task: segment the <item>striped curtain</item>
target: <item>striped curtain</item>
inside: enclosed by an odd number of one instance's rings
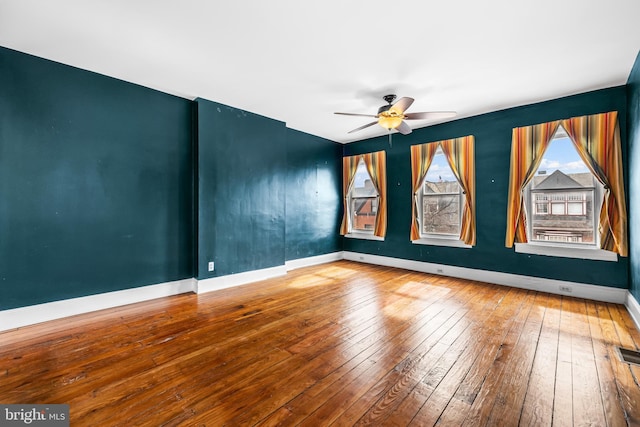
[[[510,167],[510,174],[507,213],[507,223],[505,243],[506,247],[512,247],[515,242],[527,243],[526,228],[525,202],[523,196],[524,189],[534,176],[542,160],[542,156],[559,126],[559,120],[542,124],[517,128],[512,129],[512,141]]]
[[[599,219],[600,245],[602,249],[615,252],[622,256],[628,256],[627,226],[627,220],[622,165],[621,146],[619,124],[617,119],[618,113],[614,112],[571,118],[560,122],[569,135],[582,159],[589,169],[603,185],[605,189],[605,196]]]
[[[460,240],[469,245],[474,246],[476,242],[475,201],[475,172],[474,135],[442,141],[440,143],[445,156],[455,176],[462,188],[466,202],[463,211],[461,225]]]
[[[414,198],[412,213],[412,220],[410,237],[412,241],[420,238],[418,219],[419,215],[419,191],[438,147],[442,147],[443,152],[457,180],[461,186],[465,196],[465,204],[463,211],[460,238],[465,244],[474,245],[476,241],[475,218],[475,191],[474,136],[470,135],[464,137],[417,145],[411,146],[412,187]]]
[[[437,143],[429,143],[411,146],[411,160],[412,182],[412,189],[414,196],[414,201],[412,211],[412,219],[410,237],[411,241],[420,239],[420,234],[418,220],[418,213],[419,205],[418,194],[422,183],[427,173],[439,144]]]
[[[349,231],[349,211],[348,206],[349,194],[354,184],[354,180],[358,165],[361,159],[363,160],[368,172],[371,177],[372,183],[378,193],[378,210],[374,230],[374,236],[385,237],[387,225],[386,178],[386,161],[385,150],[372,153],[345,157],[343,159],[343,216],[340,231],[340,235],[346,235]]]
[[[387,208],[386,193],[387,189],[386,176],[386,155],[385,151],[377,151],[379,152],[370,153],[362,155],[363,160],[370,175],[374,186],[378,192],[378,210],[375,223],[374,231],[374,235],[380,237],[385,237],[387,225]]]
[[[349,230],[349,221],[348,198],[349,193],[353,185],[357,167],[362,156],[359,155],[355,156],[343,157],[343,216],[339,234],[343,235],[347,234]]]

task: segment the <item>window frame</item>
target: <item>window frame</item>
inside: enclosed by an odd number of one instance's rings
[[[356,186],[352,185],[347,196],[347,208],[348,212],[347,216],[348,226],[348,231],[343,237],[369,240],[384,241],[384,237],[376,236],[374,234],[374,229],[369,230],[363,229],[354,229],[355,201],[364,199],[371,200],[375,200],[377,203],[376,213],[374,223],[375,224],[379,210],[380,196],[378,190],[374,186],[375,196],[360,196],[354,197],[353,192]],[[365,160],[361,158],[358,162],[357,171],[362,165],[370,180],[373,181],[366,167]]]
[[[427,181],[427,177],[429,169],[433,166],[433,161],[423,179],[418,192],[414,193],[414,202],[417,206],[417,218],[420,234],[420,238],[416,240],[412,240],[412,244],[417,244],[441,246],[468,248],[472,248],[472,246],[465,243],[460,239],[460,230],[462,226],[462,218],[464,205],[467,201],[461,185],[456,178],[457,187],[459,191],[455,193],[450,192],[444,193],[429,194],[425,192],[425,188]],[[451,234],[431,232],[423,232],[424,222],[424,198],[449,195],[458,196],[458,230],[457,234]],[[443,156],[447,162],[446,157],[440,145],[434,155],[434,161],[437,156]]]
[[[569,203],[574,202],[570,197],[571,193],[576,193],[574,189],[568,188],[553,190],[553,192],[564,195],[564,199],[560,201],[549,196],[543,203],[538,201],[532,187],[533,180],[526,187],[523,192],[525,215],[528,219],[526,229],[528,243],[514,243],[516,252],[529,254],[571,258],[610,261],[617,261],[618,257],[616,253],[601,249],[598,230],[598,217],[604,201],[604,187],[590,171],[594,185],[590,187],[583,187],[588,191],[592,192],[592,221],[593,243],[562,242],[533,240],[533,224],[532,215],[543,214],[538,212],[538,204],[547,203],[547,215],[575,216],[586,215],[588,198],[581,199],[583,214],[568,214]],[[570,138],[561,124],[549,143],[549,147],[555,139]],[[553,214],[553,204],[563,204],[564,214]]]

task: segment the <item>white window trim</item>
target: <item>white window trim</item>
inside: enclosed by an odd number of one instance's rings
[[[358,239],[369,240],[380,241],[384,241],[384,237],[376,236],[372,233],[356,232],[351,232],[349,233],[344,235],[344,237],[349,238]]]
[[[515,252],[521,253],[559,257],[606,261],[613,262],[617,262],[618,258],[617,253],[593,247],[577,247],[569,245],[555,246],[546,244],[531,243],[515,243]]]
[[[457,237],[453,236],[449,237],[445,236],[427,236],[423,236],[416,240],[411,240],[412,244],[428,245],[439,246],[454,247],[461,248],[471,248],[474,247],[465,243]]]

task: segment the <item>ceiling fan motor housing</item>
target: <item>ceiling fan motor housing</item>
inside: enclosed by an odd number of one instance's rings
[[[381,106],[378,110],[378,115],[387,111],[390,109],[391,105],[389,104],[390,105],[385,105]]]
[[[389,104],[381,106],[378,110],[378,115],[389,110],[392,106],[392,102],[396,99],[396,95],[394,94],[391,94],[383,96],[383,99]]]
[[[396,99],[396,95],[394,94],[391,94],[383,96],[383,99],[389,104],[390,104]]]

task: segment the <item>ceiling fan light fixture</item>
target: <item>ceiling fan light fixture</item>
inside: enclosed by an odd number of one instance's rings
[[[390,130],[395,129],[402,124],[403,118],[402,116],[394,115],[380,115],[378,120],[378,124],[384,128]]]
[[[389,131],[395,129],[400,133],[404,135],[409,135],[412,131],[411,127],[403,120],[427,120],[440,119],[453,117],[457,114],[451,111],[431,112],[409,113],[405,114],[405,112],[413,103],[415,99],[408,97],[402,97],[397,102],[393,103],[397,95],[390,94],[383,97],[387,104],[379,107],[377,115],[335,112],[335,114],[351,116],[362,116],[375,118],[376,120],[361,126],[348,132],[351,133],[365,129],[377,124]]]

